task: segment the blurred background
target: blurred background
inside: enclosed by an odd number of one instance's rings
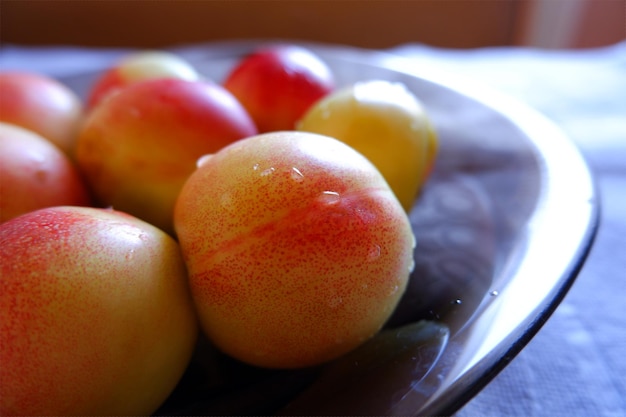
[[[23,45],[125,46],[153,48],[220,40],[252,38],[276,39],[280,38],[335,43],[368,48],[387,48],[406,43],[419,43],[446,48],[464,48],[519,45],[546,48],[584,48],[608,45],[626,39],[626,0],[309,0],[178,0],[88,0],[0,0],[0,42]]]

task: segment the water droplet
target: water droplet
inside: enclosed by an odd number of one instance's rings
[[[413,259],[412,258],[408,268],[408,272],[411,273],[412,273],[415,267],[415,260]]]
[[[296,167],[292,167],[292,169],[290,173],[293,180],[297,182],[302,182],[304,178],[304,176]]]
[[[268,176],[272,174],[275,170],[275,168],[274,167],[270,167],[264,170],[259,174],[262,176]]]
[[[399,287],[398,285],[394,285],[394,287],[392,287],[389,293],[389,295],[392,295],[399,291]]]
[[[128,261],[132,260],[134,257],[135,251],[136,250],[132,249],[130,251],[126,253],[125,258]]]
[[[374,261],[380,257],[381,253],[381,247],[377,244],[375,244],[370,247],[368,254],[368,261]]]
[[[451,303],[451,304],[460,305],[462,304],[462,300],[460,299],[454,299],[456,300],[452,300]]]
[[[326,204],[331,205],[338,203],[341,198],[339,194],[339,193],[331,191],[324,191],[320,197],[320,201]]]
[[[496,290],[494,290],[490,292],[490,296],[496,296],[500,293]]]
[[[257,163],[253,165],[253,169],[254,171],[258,171],[259,167],[259,164]]]

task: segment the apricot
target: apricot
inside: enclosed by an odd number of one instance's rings
[[[335,358],[353,349],[377,333],[393,311],[404,291],[413,263],[414,238],[407,215],[379,172],[369,161],[353,149],[335,139],[305,132],[273,132],[241,140],[200,161],[199,166],[183,186],[175,207],[174,224],[188,270],[191,290],[203,330],[218,348],[235,358],[253,365],[271,368],[295,368],[315,365]]]
[[[36,133],[20,127],[6,123],[0,122],[0,223],[34,210],[42,208],[60,205],[70,205],[85,206],[92,205],[88,190],[76,166],[65,153],[49,141]]]
[[[177,243],[168,235],[156,228],[127,214],[107,209],[71,207],[54,207],[31,212],[0,225],[0,386],[0,415],[150,415],[165,400],[182,376],[194,349],[198,328],[186,281],[186,270]]]
[[[223,82],[224,87],[234,94],[249,112],[256,124],[260,133],[295,129],[296,123],[311,106],[334,89],[334,75],[326,63],[312,51],[304,47],[286,44],[263,47],[244,57],[234,66]]]
[[[75,92],[59,81],[43,74],[19,71],[8,71],[0,73],[0,95],[1,99],[0,112],[0,121],[16,125],[35,132],[55,144],[69,156],[73,157],[76,139],[79,130],[83,119],[83,105],[81,100]]]
[[[138,217],[168,232],[173,234],[172,213],[176,198],[185,180],[195,169],[196,160],[204,154],[215,152],[224,146],[242,138],[256,134],[256,126],[241,104],[224,88],[211,82],[164,78],[139,82],[125,87],[96,106],[86,119],[85,124],[79,135],[76,155],[78,164],[99,204],[103,206],[110,206]]]
[[[434,164],[438,146],[437,136],[426,110],[416,95],[401,83],[381,80],[371,80],[357,83],[334,92],[315,103],[303,117],[297,126],[298,130],[312,132],[333,137],[346,143],[364,155],[379,169],[407,212],[411,209],[421,189],[429,176]]]
[[[192,81],[199,80],[200,76],[191,64],[177,55],[166,51],[142,51],[127,55],[102,74],[98,78],[91,88],[87,100],[87,107],[90,111],[101,101],[110,94],[114,93],[127,86],[144,80],[162,78],[177,78]]]

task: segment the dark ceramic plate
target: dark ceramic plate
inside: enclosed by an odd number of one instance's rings
[[[402,82],[423,101],[440,137],[440,150],[434,172],[410,214],[417,241],[415,252],[416,267],[403,300],[381,334],[351,354],[318,368],[293,371],[263,370],[241,364],[212,350],[204,340],[182,381],[157,414],[182,415],[272,414],[307,415],[448,415],[454,413],[493,378],[516,355],[543,325],[570,287],[591,246],[598,220],[598,202],[588,168],[570,141],[554,125],[527,107],[498,95],[449,79],[438,79],[437,74],[418,74],[412,63],[389,58],[383,53],[340,47],[306,44],[331,66],[341,87],[362,80],[381,79]],[[175,50],[212,80],[220,82],[237,59],[259,46],[259,42],[224,42]],[[62,80],[84,94],[97,74],[87,74]]]

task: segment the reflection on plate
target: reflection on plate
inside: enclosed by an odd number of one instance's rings
[[[410,214],[417,241],[415,252],[416,265],[407,293],[382,333],[351,354],[318,368],[293,371],[269,371],[244,365],[213,351],[205,340],[176,391],[157,413],[173,415],[281,414],[348,415],[451,415],[494,377],[534,335],[556,307],[574,279],[590,247],[598,221],[597,201],[589,171],[575,148],[554,125],[521,104],[450,80],[437,80],[434,74],[416,74],[414,66],[396,59],[388,61],[383,53],[339,47],[307,44],[331,66],[341,87],[362,80],[381,79],[402,82],[422,100],[440,136],[440,152],[433,174]],[[226,42],[176,50],[206,76],[219,83],[238,58],[260,45],[249,42]],[[85,74],[62,80],[84,95],[96,74]]]

